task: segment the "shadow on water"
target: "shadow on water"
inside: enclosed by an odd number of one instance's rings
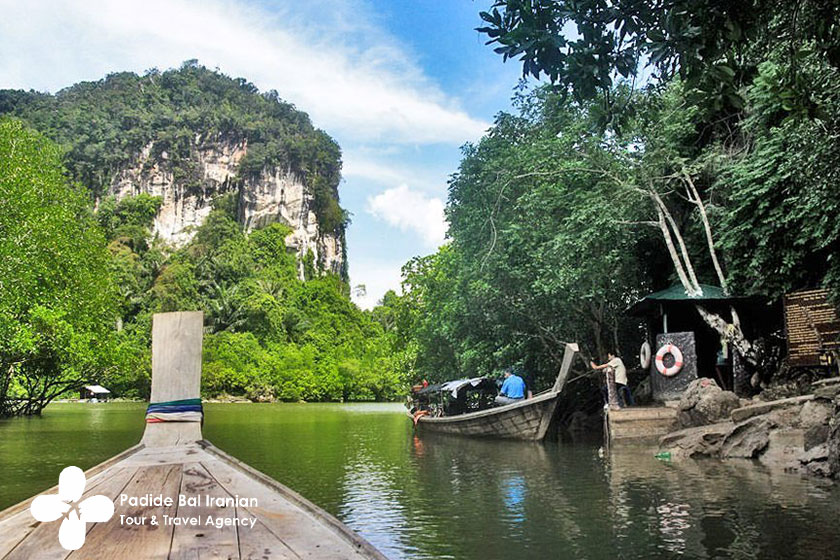
[[[654,459],[652,448],[616,447],[604,456],[595,442],[529,444],[434,435],[415,436],[401,406],[388,404],[208,405],[205,435],[219,447],[286,484],[342,519],[392,558],[460,558],[485,560],[499,558],[763,558],[834,558],[840,545],[838,488],[792,474],[771,471],[752,463],[664,462]],[[59,470],[68,463],[89,466],[136,442],[142,429],[143,405],[59,405],[49,408],[43,419],[0,421],[0,470],[5,474],[0,492],[1,508],[53,484]]]

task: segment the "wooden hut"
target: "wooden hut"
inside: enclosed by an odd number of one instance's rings
[[[111,396],[111,391],[99,385],[85,385],[80,391],[80,400],[89,400],[96,399],[101,401],[106,400]]]
[[[743,394],[750,392],[749,379],[734,375],[734,357],[731,349],[722,344],[720,334],[709,326],[700,315],[695,306],[701,305],[708,310],[718,314],[728,322],[732,321],[730,308],[734,307],[738,313],[744,333],[750,339],[777,331],[782,332],[782,314],[778,305],[770,304],[761,298],[726,295],[720,287],[702,284],[702,295],[689,296],[681,284],[675,284],[666,289],[647,295],[627,310],[630,315],[645,318],[646,338],[654,356],[664,343],[670,342],[678,346],[683,345],[684,364],[680,373],[667,379],[656,370],[654,360],[649,364],[654,399],[661,400],[673,399],[696,377],[710,377],[725,388]],[[723,364],[718,364],[718,352],[725,349]]]

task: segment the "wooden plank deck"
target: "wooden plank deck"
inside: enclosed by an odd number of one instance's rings
[[[636,440],[656,440],[660,437],[675,429],[677,425],[677,409],[670,407],[631,407],[608,411],[607,415],[608,423],[608,436],[611,442]]]
[[[316,506],[264,475],[254,476],[254,471],[204,441],[173,447],[153,448],[137,447],[131,455],[89,478],[84,497],[99,494],[108,495],[115,503],[115,513],[109,522],[89,524],[85,545],[77,551],[64,550],[57,539],[60,522],[40,523],[33,520],[28,508],[31,499],[0,514],[0,558],[7,560],[27,560],[35,558],[49,560],[76,560],[100,558],[141,560],[166,558],[175,559],[221,558],[228,559],[345,559],[386,558],[369,544]],[[199,506],[134,507],[120,503],[120,494],[130,496],[159,495],[176,497],[180,495],[199,497]],[[257,498],[257,506],[226,508],[206,505],[206,498],[237,497]],[[200,518],[200,525],[168,525],[163,523],[163,515],[179,518]],[[239,519],[245,524],[225,526],[221,529],[204,524],[208,517],[226,520]],[[121,524],[121,516],[147,519],[142,525]],[[157,515],[158,526],[149,524],[152,515]]]
[[[202,439],[200,421],[148,423],[141,443],[87,471],[85,491],[80,501],[94,495],[105,495],[114,502],[114,514],[107,522],[87,523],[85,543],[77,550],[64,550],[58,539],[61,520],[42,523],[34,520],[29,508],[35,497],[0,512],[0,560],[68,560],[224,559],[233,560],[316,559],[331,560],[368,559],[385,560],[385,556],[334,517],[276,481],[228,455]],[[198,312],[155,314],[153,329],[152,403],[198,398],[200,385],[202,314]],[[172,499],[172,503],[142,505],[129,503],[120,496],[138,498],[148,495]],[[56,494],[55,487],[42,494]]]

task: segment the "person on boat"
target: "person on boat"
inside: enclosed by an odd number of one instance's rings
[[[505,379],[500,391],[499,395],[495,398],[495,402],[500,405],[504,405],[514,403],[524,399],[526,391],[525,383],[521,377],[513,373],[512,368],[508,368],[504,373]]]
[[[608,362],[598,365],[591,361],[590,368],[597,370],[603,370],[610,367],[614,375],[616,391],[621,401],[623,401],[623,406],[633,406],[633,402],[632,395],[627,384],[627,376],[626,367],[621,359],[612,350],[607,353]],[[606,387],[601,392],[607,393]],[[609,401],[608,400],[605,394],[605,401]]]

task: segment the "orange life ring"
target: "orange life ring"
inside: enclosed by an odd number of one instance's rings
[[[664,376],[669,377],[676,375],[683,368],[683,356],[679,348],[672,344],[669,343],[662,346],[658,351],[655,357],[655,362],[657,370]],[[672,366],[666,368],[664,364],[664,357],[669,354],[673,355],[674,363]]]

